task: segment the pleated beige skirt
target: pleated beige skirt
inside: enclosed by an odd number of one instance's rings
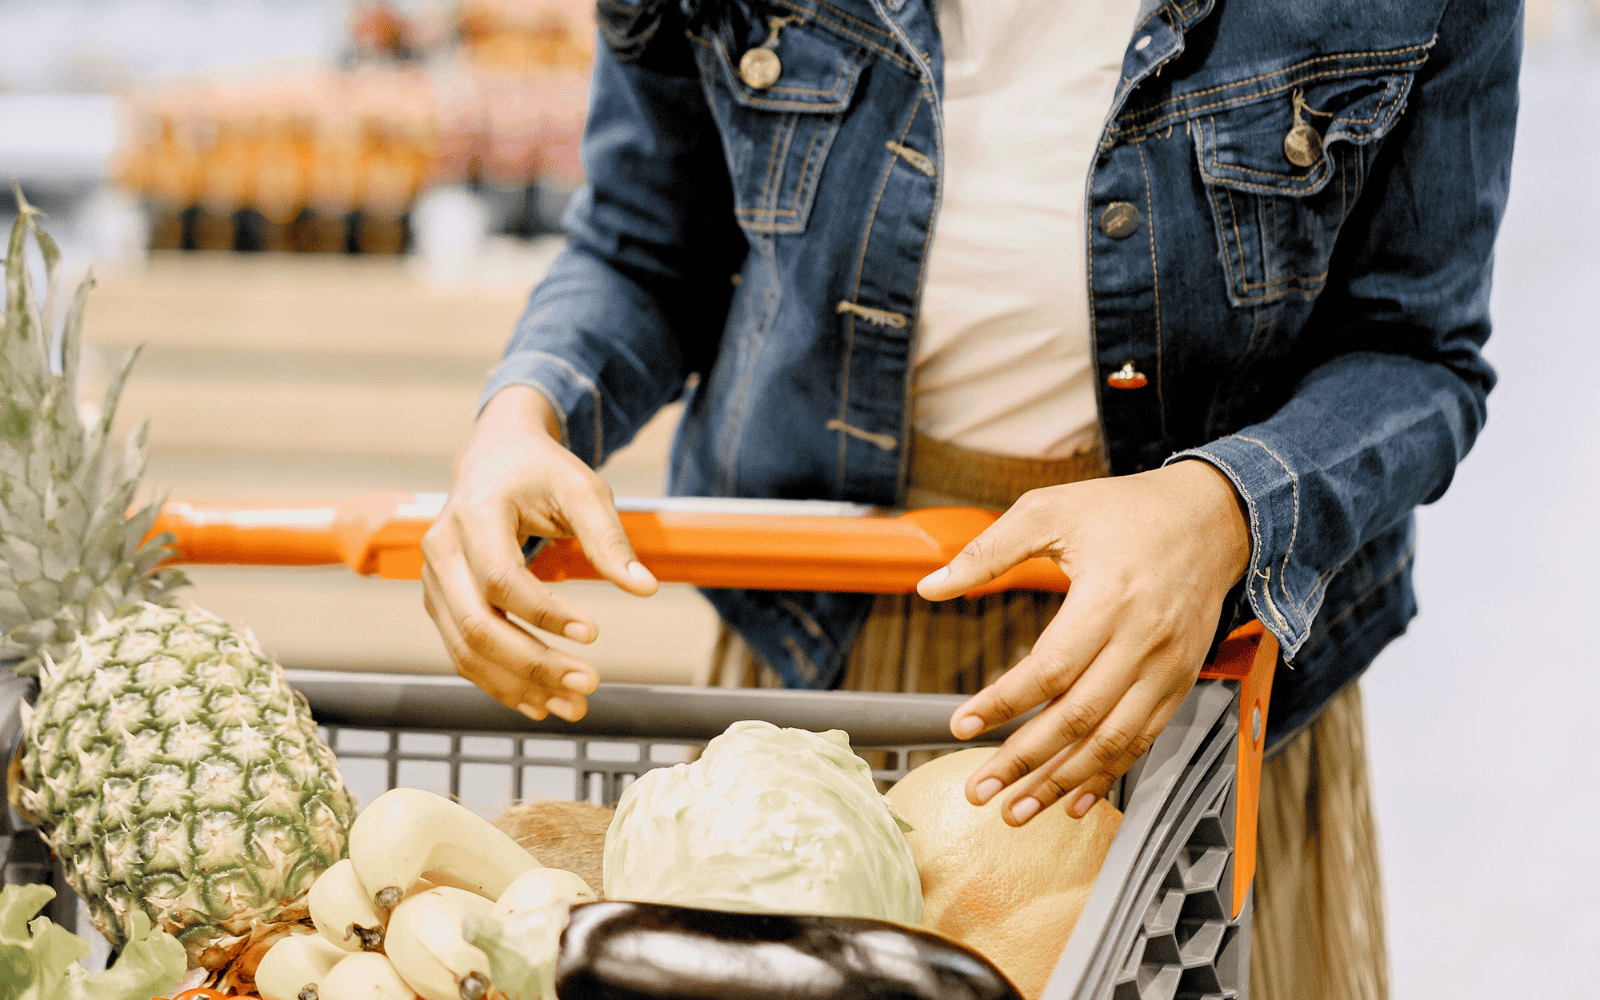
[[[1359,690],[1353,683],[1329,703],[1322,715],[1265,764],[1262,777],[1250,975],[1252,1000],[1388,1000],[1388,975],[1376,834],[1367,774],[1364,721]],[[933,603],[912,595],[879,596],[852,650],[840,689],[973,694],[1023,658],[1061,605],[1062,595],[1019,591]],[[917,435],[912,449],[908,507],[977,506],[1002,511],[1026,490],[1102,476],[1104,463],[1094,450],[1060,460],[1040,461],[973,452]],[[782,687],[781,677],[725,626],[714,649],[710,683],[727,687]]]

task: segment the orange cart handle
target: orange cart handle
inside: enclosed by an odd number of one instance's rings
[[[680,501],[620,501],[619,517],[639,559],[659,580],[713,587],[911,594],[922,577],[943,566],[998,516],[989,511],[958,508],[919,510],[891,517],[857,505],[777,501]],[[422,565],[421,540],[441,508],[442,495],[384,493],[337,501],[173,500],[166,504],[152,531],[172,533],[179,562],[269,565],[346,565],[358,573],[394,579],[419,579]],[[573,539],[554,539],[539,552],[529,567],[543,581],[600,578]],[[1048,559],[1031,559],[974,592],[973,596],[1010,589],[1067,591],[1069,579]]]

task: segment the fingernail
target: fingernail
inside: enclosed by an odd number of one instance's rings
[[[1000,791],[1003,785],[1000,779],[996,777],[990,777],[983,780],[977,785],[976,792],[977,798],[980,805],[985,804],[996,794]]]
[[[1018,824],[1025,823],[1040,811],[1041,805],[1037,799],[1031,796],[1024,796],[1011,804],[1011,813],[1013,818]]]
[[[919,589],[924,585],[932,587],[943,583],[949,575],[949,567],[943,567],[925,576],[918,584]]]
[[[1077,799],[1072,808],[1073,815],[1078,818],[1082,818],[1094,805],[1098,798],[1093,793],[1085,793]]]
[[[636,560],[629,563],[626,568],[627,574],[636,581],[643,584],[653,583],[655,579],[648,569],[643,566],[639,561]]]
[[[517,710],[534,721],[541,721],[546,717],[546,713],[532,705],[526,703],[522,703],[517,706]]]
[[[583,694],[591,693],[592,689],[589,676],[579,671],[572,671],[562,677],[562,685],[568,689]]]
[[[557,696],[547,700],[546,707],[550,712],[567,721],[573,721],[576,715],[576,708],[574,704],[563,697]]]
[[[588,642],[593,638],[591,627],[585,623],[574,621],[569,623],[562,629],[562,634],[569,639],[581,642]]]
[[[983,728],[982,720],[978,716],[970,715],[958,720],[952,728],[954,735],[960,739],[968,739],[978,734]]]

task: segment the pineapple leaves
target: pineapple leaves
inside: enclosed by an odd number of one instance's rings
[[[126,522],[127,528],[125,535],[125,557],[131,557],[143,547],[139,543],[151,530],[159,513],[159,504],[151,503],[130,514]],[[173,540],[173,536],[164,534],[163,538],[166,542]]]
[[[6,307],[4,356],[10,378],[35,382],[27,376],[38,374],[28,370],[36,364],[37,352],[28,350],[29,341],[36,337],[30,290],[27,283],[26,260],[26,239],[32,214],[36,212],[18,190],[19,215],[10,235],[5,268]]]
[[[134,364],[142,352],[142,343],[131,350],[113,374],[105,393],[97,440],[101,445],[95,457],[96,464],[103,460],[104,450],[111,439],[111,429],[122,391]],[[142,473],[142,454],[147,427],[142,425],[128,444],[130,448],[136,447],[141,453],[140,460]]]
[[[37,217],[43,214],[35,210],[30,217],[31,227],[46,268],[46,297],[40,305],[41,311],[38,319],[41,342],[47,349],[44,359],[46,373],[54,370],[48,350],[51,346],[51,333],[55,328],[55,312],[59,289],[61,258],[59,249],[53,238],[37,221]]]
[[[76,289],[62,329],[60,351],[61,382],[68,387],[78,386],[83,316],[86,309],[88,294],[95,282],[91,274],[81,281]],[[67,393],[62,396],[64,404],[58,408],[57,420],[73,435],[82,438],[84,430],[81,418],[72,393]]]
[[[141,602],[170,603],[173,590],[188,584],[181,572],[157,568],[172,553],[163,539],[146,540],[158,510],[149,504],[130,516],[145,467],[146,428],[141,426],[113,459],[112,427],[119,398],[140,351],[131,351],[111,376],[99,417],[86,425],[80,414],[78,397],[83,321],[92,278],[79,283],[63,315],[58,308],[63,263],[59,248],[40,223],[41,214],[16,190],[19,215],[11,231],[3,270],[6,298],[3,324],[0,328],[0,377],[7,389],[0,403],[0,640],[0,658],[21,658],[17,673],[36,673],[43,653],[60,659],[76,634],[99,620],[135,609]],[[44,266],[46,296],[41,302],[30,287],[28,252],[30,235]]]
[[[10,237],[5,269],[6,305],[3,357],[6,365],[6,383],[14,389],[7,395],[16,396],[15,389],[24,389],[28,397],[37,398],[50,374],[48,337],[28,282],[26,255],[26,237],[31,232],[41,232],[35,217],[41,214],[25,199],[17,187],[18,216]]]

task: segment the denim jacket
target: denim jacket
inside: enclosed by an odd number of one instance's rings
[[[1219,628],[1256,616],[1277,636],[1290,670],[1279,672],[1269,730],[1274,745],[1298,729],[1405,628],[1416,609],[1411,580],[1415,506],[1439,498],[1482,425],[1494,373],[1484,359],[1493,242],[1507,194],[1521,46],[1520,5],[1492,0],[1144,0],[1085,191],[1089,301],[1103,443],[1114,475],[1192,458],[1210,462],[1234,483],[1247,509],[1253,554]],[[668,488],[672,494],[837,499],[895,506],[906,489],[910,362],[942,178],[941,53],[933,0],[600,0],[601,32],[583,152],[587,181],[564,220],[571,239],[530,301],[483,398],[512,383],[534,386],[556,407],[567,447],[597,467],[663,405],[682,397],[687,407],[673,446]],[[717,610],[794,686],[833,686],[872,599],[858,594],[711,591]],[[775,80],[740,70],[746,52],[768,48]]]

